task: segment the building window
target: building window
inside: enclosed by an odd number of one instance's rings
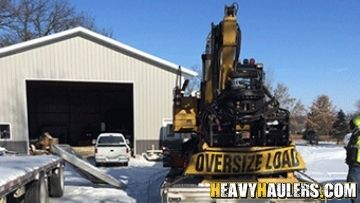
[[[10,129],[10,124],[4,123],[0,123],[0,140],[5,139],[9,139],[11,138]]]

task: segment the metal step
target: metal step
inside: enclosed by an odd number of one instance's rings
[[[126,184],[103,172],[96,167],[91,164],[86,160],[84,159],[72,149],[70,145],[60,144],[55,144],[57,145],[52,145],[52,153],[56,154],[62,158],[68,163],[72,166],[73,166],[76,171],[85,178],[96,184],[108,184],[117,188],[123,189],[126,188]]]

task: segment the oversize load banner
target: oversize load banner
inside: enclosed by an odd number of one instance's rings
[[[232,175],[251,174],[269,174],[278,172],[298,170],[304,169],[304,162],[300,154],[296,151],[294,145],[289,147],[285,147],[273,148],[272,149],[266,148],[263,150],[252,151],[234,152],[233,151],[227,152],[225,147],[223,151],[206,151],[195,154],[192,156],[189,164],[186,169],[185,174],[190,175],[227,175],[234,174]]]

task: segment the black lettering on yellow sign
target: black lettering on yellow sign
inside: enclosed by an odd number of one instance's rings
[[[289,149],[291,150],[286,150],[282,152],[281,151],[277,151],[273,156],[269,151],[267,158],[266,167],[266,169],[275,169],[291,167],[295,167],[299,166],[299,162],[298,158],[294,149]]]
[[[257,154],[256,156],[255,165],[256,166],[255,171],[259,171],[261,169],[262,159],[261,160],[262,156],[261,154]]]
[[[294,148],[290,148],[285,150],[279,150],[275,152],[271,151],[267,152],[255,153],[214,153],[208,152],[204,153],[200,153],[196,155],[195,164],[194,170],[199,173],[203,172],[210,173],[250,173],[259,171],[264,170],[280,170],[283,168],[290,168],[299,166],[300,162],[298,158],[297,153]]]
[[[221,159],[222,157],[221,156],[223,155],[219,154],[214,155],[216,156],[215,160],[216,158],[215,165],[215,172],[221,172],[222,164]]]
[[[299,166],[300,163],[297,156],[295,149],[291,149],[292,162],[292,166],[296,167]]]
[[[285,151],[282,162],[282,167],[281,165],[282,168],[286,167],[290,167],[290,160],[289,153],[286,152],[288,151]]]
[[[233,167],[234,165],[233,170],[234,173],[239,173],[241,168],[241,164],[240,166],[241,160],[241,156],[237,155],[235,155],[233,161],[234,162]]]

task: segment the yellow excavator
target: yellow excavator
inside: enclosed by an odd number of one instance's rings
[[[210,199],[210,183],[214,181],[229,182],[284,183],[302,181],[295,175],[295,171],[300,171],[305,169],[304,161],[291,142],[289,136],[289,112],[279,107],[279,103],[264,85],[265,76],[262,63],[258,63],[252,58],[239,60],[241,40],[241,31],[237,21],[237,4],[225,7],[224,18],[219,24],[211,26],[211,31],[207,38],[205,51],[202,57],[203,64],[201,85],[199,94],[192,95],[186,93],[186,88],[189,83],[186,79],[183,84],[180,67],[176,86],[174,90],[173,111],[173,123],[171,132],[167,135],[168,139],[163,141],[164,167],[170,167],[170,171],[161,187],[162,202],[217,202],[222,200]]]

